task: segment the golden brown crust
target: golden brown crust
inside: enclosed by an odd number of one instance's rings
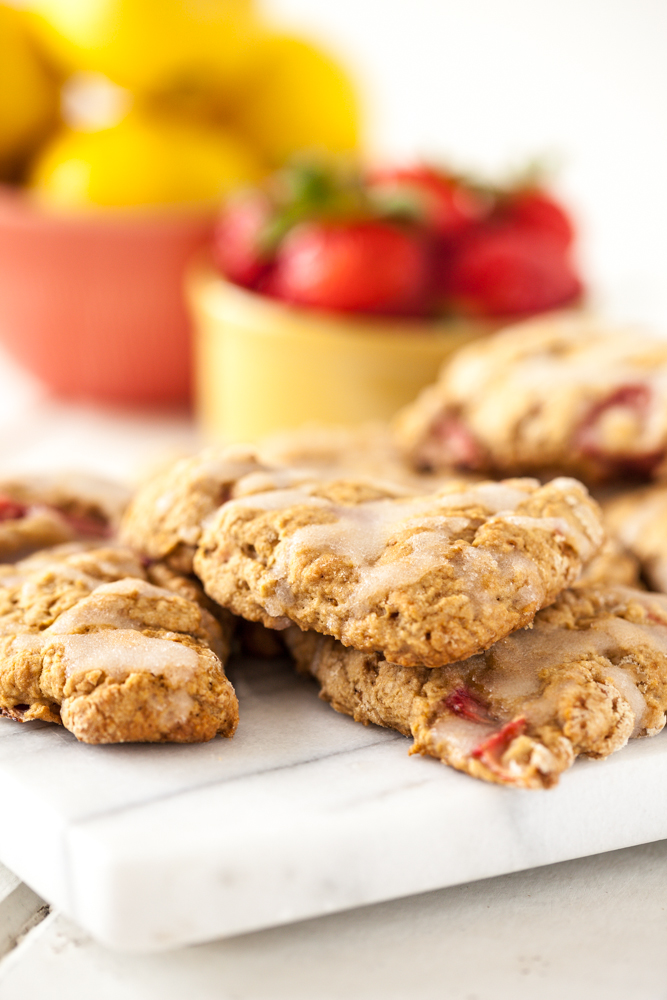
[[[591,483],[628,478],[664,478],[667,467],[667,399],[663,388],[667,364],[667,344],[629,329],[612,329],[584,314],[533,319],[465,347],[444,365],[439,380],[399,414],[395,423],[396,443],[409,462],[417,467],[433,469],[459,467],[501,476],[571,474]]]
[[[453,482],[428,497],[395,498],[348,480],[335,484],[318,484],[243,498],[224,505],[204,530],[194,567],[210,597],[240,616],[274,627],[284,627],[290,622],[337,637],[346,645],[369,652],[380,650],[394,663],[435,667],[469,656],[512,631],[529,623],[538,609],[551,602],[575,577],[603,540],[598,509],[579,482],[561,479],[541,487],[534,479],[470,485]]]
[[[336,709],[362,722],[387,726],[415,739],[411,752],[427,754],[483,780],[525,788],[551,787],[580,754],[601,758],[621,748],[631,736],[652,735],[664,727],[667,704],[667,598],[619,586],[565,591],[554,605],[538,613],[532,629],[515,632],[478,656],[434,670],[401,667],[376,653],[364,653],[344,647],[333,638],[289,628],[284,635],[300,672],[314,675],[321,687],[321,696]]]
[[[169,590],[147,583],[145,572],[131,551],[118,547],[67,546],[50,552],[41,553],[10,567],[0,567],[0,712],[23,722],[35,718],[62,723],[82,741],[92,743],[139,741],[156,742],[190,742],[210,739],[217,733],[232,735],[239,719],[235,693],[214,650],[226,655],[231,635],[205,610],[182,593],[190,583],[171,577]]]

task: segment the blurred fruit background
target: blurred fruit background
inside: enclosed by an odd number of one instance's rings
[[[15,6],[0,2],[0,334],[14,356],[61,394],[124,403],[185,404],[191,396],[191,332],[182,290],[185,269],[196,248],[206,245],[217,209],[231,191],[256,183],[299,151],[332,158],[351,156],[360,143],[360,111],[356,88],[345,68],[318,43],[270,27],[251,0],[30,0]]]
[[[187,261],[208,238],[218,206],[233,190],[252,186],[304,150],[338,163],[359,154],[389,164],[441,163],[498,179],[536,156],[555,166],[556,192],[574,211],[582,238],[577,257],[589,285],[617,318],[667,320],[662,269],[667,253],[667,138],[661,124],[667,111],[667,70],[660,44],[667,31],[667,8],[658,0],[541,0],[473,0],[465,5],[427,0],[338,0],[334,5],[308,0],[0,0],[0,336],[15,355],[59,392],[121,402],[184,403],[190,386],[189,329],[179,285]],[[485,272],[526,250],[498,236],[495,246],[474,247],[457,278],[459,300],[477,293],[482,256]],[[294,302],[304,294],[282,275]],[[377,183],[390,192],[397,179],[390,175]]]
[[[266,0],[265,12],[341,50],[363,86],[368,109],[366,142],[378,159],[404,163],[418,157],[496,176],[537,156],[554,166],[555,190],[574,211],[580,234],[580,261],[599,304],[620,320],[642,321],[667,329],[667,298],[663,274],[667,251],[667,132],[662,125],[667,115],[667,60],[663,57],[667,30],[667,5],[661,0],[473,0],[461,4],[448,0],[386,0],[381,6],[373,0],[338,0],[330,5],[306,0]]]
[[[358,100],[351,78],[333,57],[309,40],[269,29],[250,0],[28,0],[18,7],[0,5],[0,180],[24,184],[47,207],[84,210],[95,206],[178,205],[217,205],[230,189],[252,182],[296,153],[311,149],[321,154],[348,154],[356,149],[360,134]]]

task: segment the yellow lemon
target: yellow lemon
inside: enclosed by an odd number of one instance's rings
[[[58,92],[56,82],[42,63],[32,43],[22,12],[0,4],[0,174],[5,176],[25,158],[54,123],[57,115]]]
[[[307,149],[342,155],[355,149],[359,136],[359,109],[355,88],[344,70],[330,57],[307,41],[285,35],[266,35],[258,45],[254,62],[254,70],[235,94],[227,109],[228,118],[270,164],[279,165],[299,150]]]
[[[210,203],[218,201],[236,187],[254,183],[261,177],[263,170],[255,155],[241,140],[222,128],[161,119],[151,119],[141,113],[133,112],[115,126],[94,132],[84,132],[65,129],[44,149],[34,164],[28,184],[43,202],[60,209],[79,209],[91,206],[124,206]]]
[[[132,89],[149,90],[210,77],[224,86],[242,73],[252,52],[257,29],[252,10],[252,0],[28,0],[35,27],[48,50],[66,71],[89,71],[103,73],[118,83]]]

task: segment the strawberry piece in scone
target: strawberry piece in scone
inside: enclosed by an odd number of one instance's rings
[[[395,426],[397,444],[415,467],[442,470],[460,467],[500,475],[568,473],[589,482],[612,482],[629,477],[644,479],[660,478],[665,469],[667,452],[667,343],[628,328],[612,328],[581,314],[564,315],[525,322],[467,346],[443,367],[439,381],[399,414]]]
[[[564,591],[554,605],[537,613],[532,629],[516,631],[477,656],[434,670],[401,667],[378,653],[365,653],[346,648],[332,638],[290,628],[284,635],[300,671],[314,676],[321,688],[321,696],[337,710],[360,721],[389,727],[415,739],[411,752],[429,755],[477,778],[511,787],[538,789],[552,786],[579,754],[600,759],[623,747],[630,738],[654,735],[664,727],[667,708],[667,597],[621,587],[602,587]]]

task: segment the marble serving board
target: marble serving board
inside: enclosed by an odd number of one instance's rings
[[[297,677],[285,661],[239,661],[230,672],[239,692],[242,720],[235,738],[193,746],[84,746],[58,726],[0,720],[0,859],[34,890],[106,945],[128,951],[155,951],[229,935],[667,837],[667,735],[637,741],[605,762],[581,761],[549,792],[516,791],[485,785],[429,759],[407,756],[410,741],[390,731],[358,725],[318,700],[313,682]]]

